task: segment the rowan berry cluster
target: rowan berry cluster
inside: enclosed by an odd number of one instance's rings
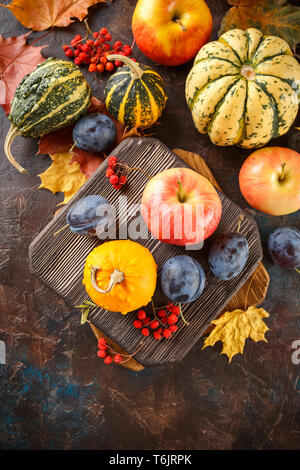
[[[122,163],[114,156],[110,156],[108,159],[108,167],[106,173],[106,177],[108,177],[110,182],[115,189],[121,189],[121,188],[127,181],[127,177],[130,170],[130,169],[127,165]]]
[[[142,345],[132,354],[131,355],[118,353],[110,346],[104,338],[99,338],[98,341],[98,349],[97,356],[104,359],[104,363],[108,365],[112,363],[113,362],[117,364],[123,364],[127,362],[140,350]]]
[[[145,311],[141,310],[137,311],[137,318],[133,322],[134,327],[141,330],[141,334],[144,336],[148,336],[152,334],[156,340],[160,340],[164,338],[170,338],[174,332],[176,332],[178,328],[176,324],[181,314],[180,306],[172,305],[174,304],[170,303],[164,308],[157,308],[153,307],[154,318],[150,318]]]
[[[88,65],[89,72],[97,72],[101,74],[105,71],[112,72],[117,68],[122,66],[124,64],[120,60],[108,61],[107,56],[111,54],[117,54],[130,57],[132,53],[132,47],[119,41],[112,42],[112,37],[107,28],[103,27],[99,31],[91,32],[87,24],[87,36],[83,38],[80,34],[76,34],[69,44],[64,44],[62,48],[67,58],[73,59],[75,64],[79,66]],[[93,36],[89,39],[89,32]]]

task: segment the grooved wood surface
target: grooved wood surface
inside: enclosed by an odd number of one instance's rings
[[[182,247],[165,244],[151,237],[142,238],[148,231],[145,225],[141,227],[140,236],[136,241],[147,247],[153,255],[158,266],[158,285],[153,299],[156,306],[165,305],[168,301],[160,288],[159,277],[160,271],[166,260],[173,256],[185,253],[196,258],[204,268],[206,276],[206,284],[202,295],[194,302],[182,305],[183,314],[190,326],[181,324],[170,340],[157,342],[153,337],[144,338],[143,347],[134,358],[144,366],[171,363],[182,359],[210,325],[211,321],[222,312],[224,308],[255,270],[262,258],[262,251],[256,222],[221,192],[218,189],[223,209],[220,223],[214,235],[208,239],[200,250],[186,250]],[[105,176],[108,162],[104,162],[97,171],[80,190],[68,205],[44,229],[32,243],[30,247],[30,260],[32,273],[63,297],[67,303],[74,307],[88,298],[82,283],[82,276],[85,260],[89,252],[101,242],[95,237],[83,237],[75,234],[69,230],[65,230],[55,237],[52,235],[65,224],[65,215],[72,203],[80,198],[89,194],[102,194],[117,210],[119,227],[123,226],[122,213],[119,207],[119,195],[126,194],[129,219],[135,216],[133,205],[139,203],[147,180],[140,172],[131,172],[129,183],[124,189],[123,193],[114,190]],[[240,230],[247,238],[250,254],[245,267],[241,274],[232,280],[224,282],[215,278],[209,270],[207,258],[209,246],[214,237],[223,232],[236,230],[241,213],[244,217]],[[158,140],[151,138],[131,138],[122,142],[113,152],[119,159],[132,167],[142,168],[152,176],[170,167],[190,167],[187,163],[180,159]],[[124,316],[116,312],[109,312],[99,307],[92,310],[89,316],[89,320],[123,349],[130,354],[138,349],[141,339],[140,332],[133,327],[132,322],[136,314],[132,312]],[[151,315],[151,307],[147,306],[147,310]]]

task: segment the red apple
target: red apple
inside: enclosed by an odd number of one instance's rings
[[[297,211],[300,207],[300,154],[293,150],[281,147],[266,147],[255,151],[248,157],[242,166],[240,171],[239,178],[240,189],[247,202],[254,208],[265,213],[273,215],[285,215]]]
[[[221,202],[217,192],[211,183],[205,178],[193,170],[186,168],[171,168],[158,174],[151,179],[146,186],[143,194],[141,206],[142,215],[149,229],[154,237],[167,243],[186,246],[198,244],[211,235],[216,229],[220,221],[222,210]]]
[[[149,58],[155,62],[160,64],[173,66],[182,64],[192,59],[203,45],[209,40],[212,30],[212,17],[209,9],[203,0],[139,0],[135,9],[132,20],[132,28],[135,40],[141,51]]]

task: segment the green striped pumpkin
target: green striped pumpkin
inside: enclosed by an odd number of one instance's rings
[[[163,81],[159,74],[149,67],[138,63],[122,55],[113,54],[108,56],[108,60],[120,60],[126,64],[111,76],[107,83],[104,93],[106,98],[105,102],[107,109],[111,116],[117,120],[122,124],[131,128],[147,128],[154,124],[162,114],[167,98]]]
[[[91,101],[91,91],[90,87],[84,78],[79,68],[71,62],[62,59],[48,58],[29,74],[23,77],[16,90],[11,106],[11,110],[9,118],[12,124],[6,138],[4,147],[6,155],[13,165],[21,172],[26,172],[14,159],[11,153],[10,148],[12,142],[16,135],[21,135],[25,137],[38,137],[52,132],[58,129],[69,125],[77,120],[82,114],[86,113]]]
[[[243,147],[250,148],[260,147],[268,143],[270,139],[284,134],[288,131],[296,117],[298,109],[298,98],[300,91],[300,66],[294,57],[288,44],[285,40],[275,36],[264,36],[262,32],[254,28],[250,28],[246,30],[233,29],[220,36],[219,40],[210,42],[201,48],[195,60],[186,82],[186,97],[195,125],[200,133],[207,133],[214,144],[222,146],[238,144]]]

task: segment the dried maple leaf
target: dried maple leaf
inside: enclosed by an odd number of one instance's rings
[[[79,162],[73,161],[74,155],[69,152],[64,152],[51,155],[52,163],[49,168],[39,175],[38,175],[41,179],[41,184],[38,188],[44,188],[49,190],[54,194],[58,192],[64,192],[64,201],[60,204],[66,204],[87,180],[87,178],[80,170]]]
[[[8,5],[0,4],[0,5],[9,9],[20,23],[27,28],[36,31],[42,31],[52,27],[65,27],[71,24],[75,18],[82,20],[86,17],[89,7],[98,3],[105,2],[105,0],[14,0]]]
[[[300,7],[287,4],[285,0],[227,0],[228,3],[233,6],[225,15],[222,21],[219,35],[227,31],[234,28],[246,29],[250,27],[254,27],[261,30],[265,34],[269,34],[279,36],[286,40],[292,48],[295,48],[296,44],[300,42]]]
[[[26,40],[29,33],[16,37],[15,36],[7,38],[0,37],[0,103],[8,115],[10,111],[10,105],[17,87],[22,78],[36,68],[37,65],[45,60],[40,51],[47,46],[34,47],[30,45],[27,45]]]
[[[263,318],[269,317],[269,313],[262,308],[258,308],[254,306],[250,306],[246,311],[239,309],[237,309],[231,312],[226,312],[219,318],[211,322],[216,326],[205,340],[203,349],[208,346],[213,346],[216,342],[221,341],[223,342],[223,348],[221,354],[226,354],[231,362],[232,357],[239,353],[243,353],[245,341],[248,337],[255,341],[266,341],[265,334],[269,329],[263,321]]]

